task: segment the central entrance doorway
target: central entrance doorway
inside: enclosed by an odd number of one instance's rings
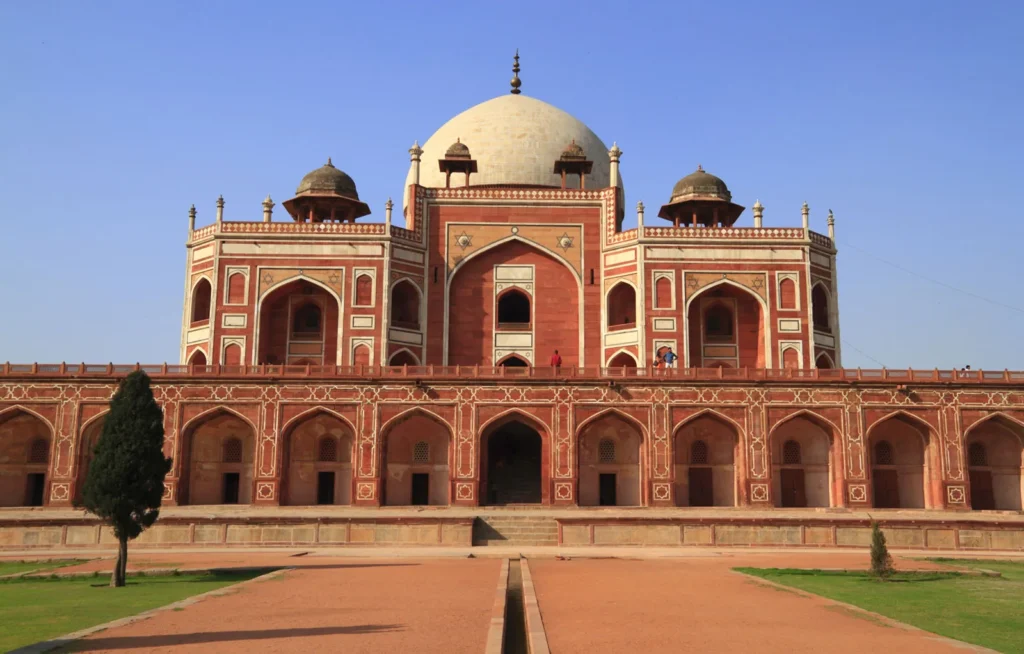
[[[500,427],[489,436],[487,443],[487,468],[486,503],[491,505],[542,503],[542,486],[541,461],[542,440],[540,434],[534,429],[520,422],[511,422]]]

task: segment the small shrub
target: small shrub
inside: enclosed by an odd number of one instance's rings
[[[872,522],[872,535],[870,552],[871,560],[871,574],[878,579],[885,579],[891,576],[894,571],[892,558],[888,551],[886,543],[886,539],[877,522]]]

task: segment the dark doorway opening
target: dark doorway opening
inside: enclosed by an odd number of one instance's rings
[[[322,471],[318,473],[317,486],[317,505],[329,505],[334,504],[335,488],[335,473],[332,471]]]
[[[713,506],[713,492],[712,467],[697,467],[691,466],[689,469],[688,482],[689,480],[689,506],[704,507]]]
[[[971,507],[975,510],[996,510],[992,474],[990,470],[970,470],[969,474],[971,498]]]
[[[807,507],[805,487],[805,477],[803,469],[795,468],[783,468],[781,471],[781,507]]]
[[[529,364],[524,360],[519,357],[515,356],[509,356],[500,363],[500,366],[514,368],[524,368],[529,367]]]
[[[45,473],[31,473],[27,475],[26,498],[26,506],[43,506],[44,501],[45,481]]]
[[[601,473],[599,476],[599,506],[617,506],[616,485],[616,473]]]
[[[487,470],[486,499],[488,504],[494,505],[528,503],[540,503],[542,499],[541,453],[542,445],[541,437],[537,431],[522,423],[513,422],[498,428],[487,440]]]
[[[223,479],[223,504],[239,504],[240,474],[236,472],[233,473],[225,473]]]
[[[881,469],[875,468],[872,473],[874,496],[874,504],[875,508],[900,508],[898,477],[898,472],[894,469]]]
[[[429,505],[429,473],[412,473],[412,490],[411,505]]]

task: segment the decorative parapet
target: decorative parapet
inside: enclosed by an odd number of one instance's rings
[[[612,235],[610,239],[610,243],[615,244],[637,240],[638,236],[638,229],[634,229],[618,232]]]
[[[224,222],[207,226],[192,232],[191,242],[196,242],[217,233],[224,234],[316,234],[374,236],[382,236],[386,234],[384,223],[321,223],[273,222]]]
[[[749,228],[723,227],[719,228],[689,227],[653,227],[645,226],[643,234],[644,240],[688,241],[730,240],[771,241],[805,241],[804,231],[800,228]],[[833,249],[833,242],[827,237],[809,230],[809,240],[814,244]],[[636,230],[629,230],[613,237],[612,242],[634,239]]]
[[[390,229],[390,235],[391,237],[409,241],[415,243],[419,243],[419,239],[417,233],[412,230],[397,226],[391,224]]]
[[[459,380],[490,379],[607,381],[618,379],[649,379],[660,382],[704,380],[720,380],[738,382],[805,381],[847,383],[871,382],[903,385],[908,383],[1005,384],[1024,387],[1024,371],[880,369],[818,369],[690,368],[661,369],[643,368],[561,367],[443,366],[437,365],[411,366],[261,365],[85,364],[20,364],[0,363],[0,378],[119,378],[137,370],[143,370],[153,377],[189,378],[199,380],[214,378],[303,378],[361,380],[367,381],[394,379],[418,380],[433,379]],[[1,388],[0,400],[5,399]]]
[[[595,190],[577,189],[519,188],[509,187],[471,187],[452,188],[430,188],[418,187],[417,192],[418,197],[442,199],[461,199],[474,200],[478,199],[497,200],[550,201],[565,200],[585,200],[598,201],[614,193],[613,189],[599,189]]]

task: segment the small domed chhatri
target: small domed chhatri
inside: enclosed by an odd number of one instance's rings
[[[732,196],[725,182],[718,177],[704,171],[699,164],[697,170],[679,180],[675,185],[672,192],[671,202],[689,199],[716,199],[728,202],[732,200]]]
[[[456,142],[449,147],[445,154],[445,159],[470,159],[471,157],[470,150],[466,144],[461,143],[461,138],[457,138]]]
[[[567,175],[572,174],[579,175],[579,189],[585,189],[585,176],[591,173],[593,168],[593,161],[587,160],[584,148],[573,139],[565,148],[558,159],[554,163],[554,173],[561,175],[561,185],[563,189],[567,188]]]
[[[697,170],[679,180],[673,188],[669,203],[663,206],[657,216],[673,221],[675,227],[685,226],[724,227],[732,226],[744,210],[742,206],[732,203],[732,196],[725,182],[718,177],[707,172],[699,164]]]
[[[586,155],[584,149],[573,139],[569,145],[564,149],[560,157],[561,161],[579,161],[586,160]]]
[[[354,180],[344,172],[336,168],[329,157],[327,163],[323,166],[312,171],[303,177],[296,191],[296,195],[329,193],[345,196],[358,200],[358,194]]]
[[[356,218],[370,214],[369,206],[360,201],[354,180],[348,175],[334,166],[329,157],[327,163],[305,175],[298,185],[295,197],[283,203],[286,210],[297,222],[354,222]]]

